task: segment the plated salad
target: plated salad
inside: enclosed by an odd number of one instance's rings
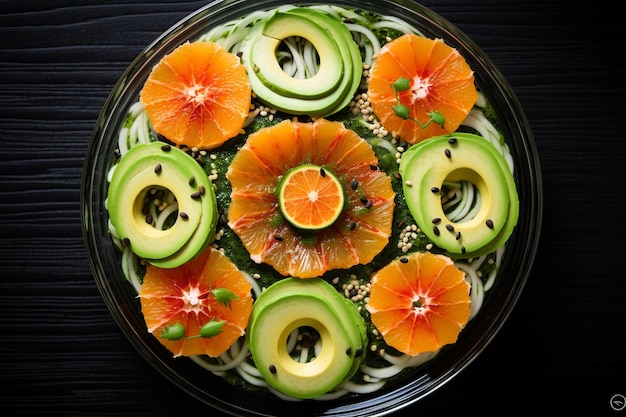
[[[120,269],[136,291],[148,331],[175,357],[186,357],[228,383],[289,400],[328,399],[374,392],[410,371],[428,363],[443,349],[453,348],[468,322],[480,313],[482,302],[495,280],[520,212],[513,162],[495,114],[463,56],[443,40],[429,38],[403,20],[362,10],[328,5],[308,6],[287,5],[257,12],[220,25],[178,46],[154,66],[119,131],[116,157],[108,173],[107,210],[110,234],[121,255]]]

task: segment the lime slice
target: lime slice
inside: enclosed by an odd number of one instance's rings
[[[339,217],[343,210],[345,199],[343,189],[340,182],[334,174],[320,166],[312,164],[304,164],[293,168],[284,176],[279,185],[279,194],[278,199],[281,212],[288,222],[299,229],[310,230],[320,230],[332,225]]]

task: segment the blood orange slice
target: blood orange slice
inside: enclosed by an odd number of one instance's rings
[[[368,93],[374,113],[386,130],[399,136],[409,143],[416,143],[426,138],[456,131],[477,100],[477,93],[474,83],[473,71],[457,50],[447,45],[440,39],[430,39],[412,34],[406,34],[386,44],[376,56],[372,67]],[[442,114],[444,121],[443,125],[429,122],[434,111]],[[399,103],[404,105],[409,114],[404,117],[399,116],[393,108]],[[408,80],[408,89],[398,91],[393,85],[400,79]]]
[[[236,56],[215,43],[196,41],[183,44],[167,55],[154,67],[142,90],[140,99],[154,128],[157,132],[176,144],[203,149],[217,147],[240,132],[248,115],[251,101],[251,87],[244,67]]]
[[[387,344],[409,355],[416,355],[423,352],[435,351],[445,345],[456,342],[458,335],[469,319],[470,311],[469,283],[465,279],[464,272],[455,267],[453,261],[448,257],[427,252],[414,252],[405,257],[391,262],[373,275],[371,281],[372,285],[369,300],[366,306],[371,315],[372,322],[381,334]]]
[[[176,356],[186,356],[203,354],[215,357],[226,351],[245,331],[252,309],[251,286],[240,271],[225,255],[209,246],[200,255],[183,265],[172,269],[163,269],[148,264],[139,295],[142,312],[148,329],[156,338]],[[184,331],[177,340],[170,340],[160,336],[172,326],[181,326]],[[198,337],[207,323],[222,323],[218,332],[210,337]]]
[[[310,123],[284,121],[274,126],[262,129],[251,135],[232,161],[227,176],[232,185],[231,204],[228,210],[228,224],[237,234],[255,262],[271,264],[281,275],[305,278],[318,277],[330,269],[348,268],[357,264],[370,262],[386,245],[391,232],[395,197],[390,178],[377,167],[378,160],[370,145],[353,131],[346,128],[339,122],[318,119]],[[322,230],[304,232],[284,219],[280,211],[278,193],[280,179],[294,168],[310,163],[322,167],[340,181],[345,195],[345,206],[336,220]]]

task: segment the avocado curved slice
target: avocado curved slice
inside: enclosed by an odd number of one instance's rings
[[[132,250],[138,256],[157,266],[171,268],[186,262],[194,256],[214,238],[217,221],[217,204],[213,189],[204,170],[193,158],[180,149],[166,145],[162,142],[152,142],[147,144],[139,144],[130,149],[120,160],[114,170],[109,187],[107,206],[111,222],[121,237],[129,239]],[[144,198],[151,187],[160,187],[169,189],[177,197],[179,217],[170,229],[158,230],[146,223],[145,216],[142,212]]]
[[[255,363],[267,382],[276,389],[288,395],[298,398],[314,398],[330,391],[354,375],[365,353],[367,338],[365,323],[355,307],[329,284],[320,278],[303,279],[295,278],[286,278],[273,284],[260,295],[254,305],[247,334],[248,345]],[[310,326],[317,331],[322,339],[322,350],[315,359],[307,363],[300,363],[291,358],[285,348],[288,335],[295,329],[302,326]]]
[[[504,157],[483,137],[467,133],[455,133],[428,139],[411,146],[402,156],[399,171],[404,180],[403,186],[408,207],[419,226],[432,242],[444,250],[450,257],[464,257],[479,256],[493,251],[506,242],[517,222],[519,207],[518,195],[513,177]],[[482,200],[480,209],[474,218],[465,221],[453,222],[447,218],[441,206],[439,191],[444,180],[455,181],[468,180],[478,187]]]
[[[285,13],[276,13],[264,22],[261,36],[256,37],[251,52],[250,60],[255,64],[255,75],[261,79],[265,85],[271,86],[273,91],[287,97],[292,97],[306,99],[314,99],[329,95],[341,82],[344,75],[343,60],[334,58],[341,55],[336,42],[327,31],[306,17]],[[305,37],[311,43],[318,53],[320,58],[320,65],[317,73],[307,78],[294,78],[285,73],[276,59],[275,52],[283,40],[296,36]]]
[[[308,18],[325,29],[336,41],[343,59],[345,68],[344,79],[350,94],[346,94],[342,101],[338,102],[334,109],[330,110],[331,114],[337,112],[346,106],[352,99],[361,82],[363,66],[361,54],[358,44],[354,40],[350,31],[344,22],[338,17],[307,7],[295,7],[287,11],[288,13],[299,14]]]
[[[357,43],[352,39],[351,33],[342,21],[320,12],[315,12],[310,15],[300,12],[298,6],[284,11],[278,11],[262,24],[257,24],[241,43],[241,61],[246,68],[249,80],[253,91],[259,99],[268,105],[278,110],[300,115],[308,115],[312,117],[325,117],[338,111],[348,104],[359,85],[362,73],[360,54]],[[343,72],[339,83],[327,94],[317,97],[304,97],[291,94],[282,94],[281,90],[289,89],[289,85],[281,85],[271,82],[265,83],[267,75],[259,74],[254,57],[261,53],[255,49],[260,45],[265,45],[258,40],[265,36],[263,32],[270,32],[267,22],[279,15],[281,19],[292,20],[295,26],[304,18],[324,31],[335,41],[337,47],[338,55],[320,57],[324,60],[335,60],[341,62]],[[306,32],[299,35],[306,38]],[[271,57],[274,58],[274,50]]]

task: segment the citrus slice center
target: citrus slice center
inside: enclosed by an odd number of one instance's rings
[[[289,223],[298,228],[308,230],[317,230],[325,228],[333,224],[343,211],[344,203],[344,193],[341,184],[335,175],[322,167],[312,164],[304,164],[291,169],[283,178],[279,185],[279,194],[278,199],[281,213]]]

